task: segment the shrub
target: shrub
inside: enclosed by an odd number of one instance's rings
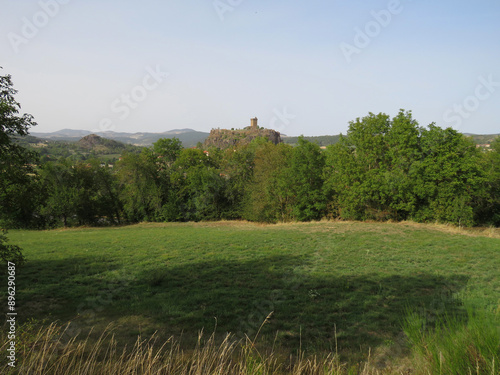
[[[6,263],[8,262],[12,262],[16,264],[16,266],[20,266],[24,264],[26,260],[22,253],[21,248],[16,245],[7,245],[8,240],[6,236],[7,232],[4,230],[0,230],[0,255],[2,262]]]
[[[404,324],[404,330],[412,347],[417,361],[426,373],[439,374],[471,374],[484,375],[496,374],[500,365],[500,317],[498,313],[478,310],[469,307],[467,317],[448,316],[438,321],[432,329],[426,329],[428,325],[425,318],[416,313],[409,314]]]

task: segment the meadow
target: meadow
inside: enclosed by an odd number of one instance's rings
[[[326,358],[331,352],[346,371],[360,372],[369,357],[374,371],[417,371],[416,360],[424,367],[434,354],[419,350],[419,341],[438,331],[441,338],[446,336],[443,322],[452,321],[454,331],[467,330],[471,317],[482,314],[486,325],[495,327],[500,311],[500,229],[465,229],[408,222],[395,223],[324,222],[266,225],[241,222],[187,223],[158,224],[148,223],[120,227],[63,229],[44,231],[13,230],[9,232],[10,241],[22,247],[29,262],[17,271],[18,330],[23,341],[33,340],[38,329],[54,322],[62,327],[71,322],[64,332],[66,343],[76,336],[95,342],[104,331],[112,331],[117,348],[132,347],[138,338],[155,336],[159,343],[173,337],[182,351],[197,347],[201,330],[218,345],[231,333],[230,344],[242,340],[263,353],[271,351],[281,358],[316,356]],[[484,361],[499,360],[494,327],[491,352]],[[495,364],[486,363],[477,373],[493,373]]]

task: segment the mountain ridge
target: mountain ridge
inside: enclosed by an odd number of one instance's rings
[[[208,137],[209,133],[201,132],[192,129],[187,128],[183,129],[174,129],[160,133],[144,132],[138,132],[134,133],[107,131],[101,132],[92,132],[85,130],[62,129],[54,132],[45,133],[41,132],[29,132],[32,136],[43,139],[56,140],[75,142],[79,141],[82,138],[94,134],[101,137],[137,146],[150,146],[159,139],[169,135],[176,137],[183,143],[184,147],[190,147],[195,146],[199,142],[203,142]]]
[[[76,142],[86,136],[93,134],[109,139],[137,146],[150,146],[159,139],[170,136],[178,138],[182,143],[184,147],[191,147],[195,146],[199,143],[204,143],[211,133],[198,131],[188,128],[174,129],[162,132],[138,132],[134,133],[107,131],[103,132],[92,132],[85,130],[63,129],[53,132],[44,133],[42,132],[29,132],[32,136],[43,139]],[[494,134],[483,134],[463,133],[465,136],[472,137],[476,144],[488,144],[498,137],[500,137],[500,133]],[[333,143],[338,140],[339,135],[325,135],[321,136],[305,136],[306,139],[317,143],[323,146]],[[283,142],[292,144],[296,143],[298,137],[281,134]]]

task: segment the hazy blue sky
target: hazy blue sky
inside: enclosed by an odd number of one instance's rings
[[[346,133],[349,121],[372,112],[396,115],[400,107],[411,111],[422,126],[435,122],[440,126],[475,133],[499,133],[500,127],[500,1],[427,0],[355,1],[215,0],[153,1],[1,0],[0,21],[0,74],[11,74],[24,112],[32,113],[39,125],[31,131],[46,132],[64,128],[134,132],[160,132],[182,127],[208,132],[213,127],[227,128],[248,126],[251,117],[258,116],[260,126],[271,127],[289,135],[316,135]]]

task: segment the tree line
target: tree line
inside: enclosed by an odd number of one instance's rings
[[[433,124],[421,128],[410,112],[402,110],[393,118],[385,114],[371,114],[350,122],[347,134],[340,137],[339,142],[322,150],[318,145],[300,137],[294,147],[283,143],[275,145],[262,138],[254,140],[249,144],[222,149],[184,148],[178,138],[161,139],[139,154],[127,153],[111,168],[102,167],[98,160],[84,161],[64,160],[40,163],[36,154],[11,142],[11,135],[26,135],[29,127],[35,125],[31,115],[19,116],[10,81],[3,79],[3,87],[10,88],[10,94],[2,92],[0,146],[0,226],[10,228],[47,228],[60,226],[105,225],[151,221],[162,222],[241,219],[260,222],[312,221],[324,218],[348,220],[413,220],[419,222],[441,222],[467,226],[500,224],[500,140],[494,141],[490,153],[477,148],[472,140],[451,128],[443,129]]]

